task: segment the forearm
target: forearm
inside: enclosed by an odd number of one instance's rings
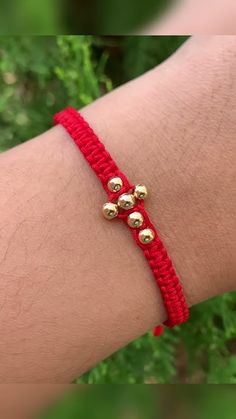
[[[166,315],[158,289],[152,280],[152,274],[140,251],[132,241],[129,232],[121,222],[110,223],[102,218],[100,209],[106,198],[98,181],[62,127],[58,126],[35,139],[0,156],[0,233],[1,315],[0,372],[2,381],[68,381],[155,325],[165,320]],[[167,63],[88,106],[82,112],[105,144],[121,168],[133,182],[144,182],[151,192],[147,208],[165,243],[183,285],[188,303],[192,305],[221,292],[232,289],[234,285],[235,219],[234,215],[235,201],[234,189],[224,185],[234,182],[235,128],[229,124],[229,112],[235,112],[233,102],[235,95],[226,98],[227,110],[223,115],[214,92],[221,88],[222,75],[217,85],[217,73],[214,81],[203,76],[206,72],[200,72],[196,81],[195,68],[206,56],[215,69],[219,50],[214,49],[216,57],[209,57],[209,52],[199,49],[199,57],[191,56],[187,46],[174,59],[171,68]],[[234,75],[229,76],[231,58],[226,47],[221,44],[229,67],[225,67],[226,82],[235,84]],[[210,102],[206,100],[206,92],[213,98]],[[228,164],[222,165],[222,152]],[[211,111],[215,119],[208,119]]]
[[[149,270],[125,228],[118,223],[111,225],[101,217],[101,208],[105,198],[99,183],[73,144],[71,140],[61,127],[57,127],[42,136],[1,156],[1,178],[7,179],[2,194],[5,203],[1,199],[1,299],[2,303],[1,320],[1,347],[0,368],[2,380],[19,381],[35,381],[69,380],[84,371],[103,358],[165,318],[160,296],[150,278]]]

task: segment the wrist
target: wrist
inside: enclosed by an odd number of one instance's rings
[[[147,204],[147,208],[173,261],[184,287],[186,297],[190,305],[195,304],[230,289],[233,278],[233,262],[232,253],[227,252],[232,232],[228,238],[227,233],[233,226],[233,221],[228,224],[228,219],[233,212],[233,206],[228,195],[223,192],[223,183],[232,180],[232,170],[222,176],[223,167],[219,162],[223,151],[221,141],[216,139],[217,125],[214,120],[222,110],[220,105],[217,109],[218,98],[202,101],[202,97],[207,89],[210,93],[213,88],[223,78],[218,75],[216,79],[209,78],[204,90],[202,84],[206,82],[200,77],[191,97],[188,94],[190,87],[194,85],[193,65],[191,61],[181,66],[183,73],[179,76],[178,57],[171,70],[163,65],[90,105],[84,109],[82,113],[100,137],[119,165],[134,183],[141,180],[150,189],[150,198]],[[224,200],[230,204],[224,221]],[[222,194],[222,201],[215,198],[218,191]],[[209,109],[214,117],[209,124]],[[219,255],[222,237],[225,243]],[[228,160],[233,167],[232,153]],[[176,87],[176,77],[178,77],[178,84]],[[207,47],[203,53],[207,54]],[[217,50],[215,56],[219,56]],[[215,63],[215,57],[211,63]]]

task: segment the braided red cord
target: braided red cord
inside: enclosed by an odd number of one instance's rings
[[[133,228],[129,227],[135,241],[142,250],[152,270],[156,282],[161,292],[162,296],[168,315],[168,319],[164,324],[170,328],[187,321],[189,314],[189,310],[184,296],[183,289],[176,274],[171,261],[163,244],[155,228],[151,222],[145,209],[143,201],[137,201],[136,205],[131,209],[118,214],[118,218],[122,219],[127,225],[127,218],[130,213],[136,211],[140,212],[143,216],[144,220],[140,228]],[[116,177],[120,177],[123,182],[123,186],[119,192],[121,194],[128,192],[134,188],[134,187],[120,170],[97,136],[92,129],[79,113],[74,108],[68,108],[54,115],[54,122],[63,126],[69,133],[91,167],[100,179],[111,203],[117,198],[117,193],[112,192],[108,189],[107,184],[110,179]],[[155,233],[155,238],[150,244],[142,244],[138,237],[139,231],[146,228],[151,228]],[[157,326],[154,331],[154,335],[159,335],[162,331],[162,326]]]

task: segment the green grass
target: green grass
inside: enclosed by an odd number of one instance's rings
[[[36,135],[50,127],[53,113],[69,104],[79,107],[89,103],[101,95],[126,81],[138,76],[167,58],[186,39],[182,37],[120,37],[102,38],[90,36],[59,36],[55,37],[5,37],[0,39],[0,150],[3,151]],[[101,363],[75,382],[82,383],[135,383],[152,382],[163,383],[186,382],[217,383],[236,383],[236,324],[235,319],[236,293],[221,296],[198,306],[192,310],[191,319],[187,324],[173,330],[168,330],[157,340],[147,334]]]

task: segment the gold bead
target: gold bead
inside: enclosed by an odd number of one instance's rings
[[[119,177],[115,177],[111,179],[110,179],[108,183],[107,182],[108,189],[112,192],[116,192],[120,191],[120,190],[122,187],[123,186],[123,182],[121,178]]]
[[[118,206],[116,204],[109,202],[110,203],[105,203],[103,206],[103,213],[104,217],[108,220],[112,220],[114,218],[118,215]]]
[[[133,194],[130,194],[126,193],[121,195],[120,196],[118,199],[118,206],[123,209],[127,210],[133,208],[135,204],[135,198]]]
[[[148,194],[148,192],[146,186],[141,184],[137,184],[139,185],[136,185],[134,190],[134,194],[137,199],[146,199]]]
[[[155,234],[153,230],[148,228],[146,229],[144,229],[139,232],[139,239],[142,244],[147,244],[153,241]]]
[[[134,228],[138,228],[142,225],[143,221],[143,217],[141,213],[139,212],[134,212],[128,215],[127,222],[130,227]]]

